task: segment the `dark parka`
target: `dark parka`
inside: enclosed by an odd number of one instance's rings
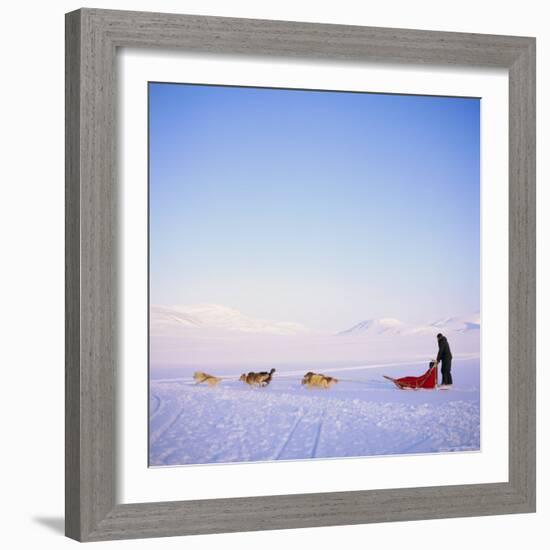
[[[437,358],[438,363],[439,361],[445,363],[452,359],[452,354],[446,337],[442,335],[442,337],[438,339],[438,344],[439,348]]]

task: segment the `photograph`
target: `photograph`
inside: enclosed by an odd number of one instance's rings
[[[149,203],[149,467],[480,451],[480,99],[476,98],[148,82]]]

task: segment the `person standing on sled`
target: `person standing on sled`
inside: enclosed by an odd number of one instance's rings
[[[452,385],[451,369],[452,355],[449,344],[446,337],[445,338],[441,333],[437,334],[438,346],[439,348],[436,361],[441,363],[442,385],[448,386]]]

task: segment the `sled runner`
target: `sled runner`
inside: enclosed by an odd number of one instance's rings
[[[400,389],[436,389],[437,385],[437,365],[436,361],[432,360],[429,365],[428,371],[419,377],[410,376],[398,378],[394,378],[384,375],[385,378],[391,381]]]

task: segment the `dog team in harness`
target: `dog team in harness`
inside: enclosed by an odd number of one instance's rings
[[[302,379],[301,384],[309,388],[319,388],[328,389],[338,382],[337,378],[313,372],[307,372]],[[238,379],[251,387],[266,387],[271,381],[276,369],[272,368],[269,372],[255,372],[243,373]],[[200,371],[196,371],[193,376],[196,384],[205,383],[210,387],[216,387],[223,379]]]
[[[452,386],[451,365],[453,356],[447,339],[442,333],[437,334],[438,352],[435,360],[430,361],[428,370],[420,376],[410,376],[395,378],[383,375],[400,389],[448,389]],[[328,389],[338,382],[337,378],[317,373],[307,372],[302,379],[301,384],[309,388],[319,388]],[[269,372],[254,372],[244,373],[240,376],[239,380],[250,386],[265,387],[269,385],[275,372],[274,368]],[[222,379],[197,370],[193,376],[197,384],[205,382],[210,387],[215,387]],[[437,366],[441,362],[442,383],[438,385]]]

